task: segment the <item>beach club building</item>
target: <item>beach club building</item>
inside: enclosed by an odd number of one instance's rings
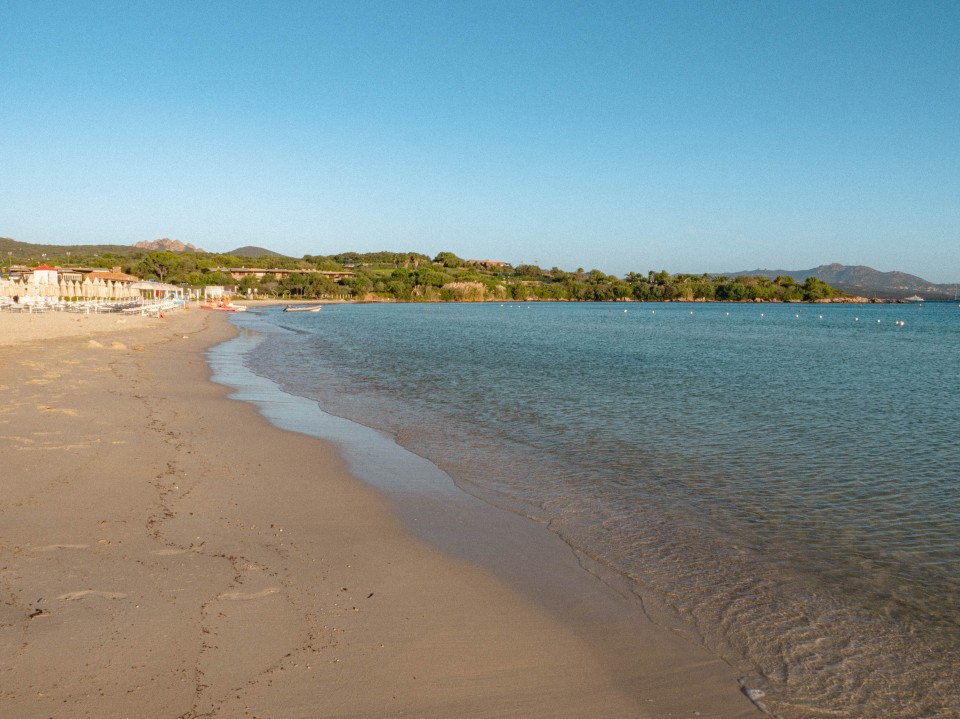
[[[33,269],[32,274],[32,284],[35,290],[38,290],[41,285],[50,285],[57,286],[59,282],[59,272],[57,268],[45,264],[41,264]]]

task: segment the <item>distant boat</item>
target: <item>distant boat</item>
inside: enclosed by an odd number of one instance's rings
[[[320,312],[322,309],[322,305],[287,305],[283,311],[286,312]]]
[[[218,311],[239,312],[247,311],[247,307],[242,305],[236,305],[228,300],[219,300],[215,301],[211,300],[200,304],[200,308],[202,309]]]
[[[923,298],[917,295],[916,295],[905,298],[905,301],[910,302],[923,302],[924,300]]]

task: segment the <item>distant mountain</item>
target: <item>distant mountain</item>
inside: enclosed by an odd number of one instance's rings
[[[882,272],[866,266],[850,266],[835,263],[806,270],[757,270],[728,273],[728,276],[761,276],[773,279],[779,276],[790,276],[801,283],[809,277],[814,277],[827,283],[846,294],[881,299],[903,299],[909,296],[919,295],[929,300],[952,299],[956,292],[956,285],[950,284],[937,285],[919,277],[898,271]]]
[[[197,253],[205,252],[191,244],[185,244],[179,241],[167,238],[163,238],[151,242],[143,241],[133,244],[134,248],[145,249],[152,252],[163,251],[167,251],[177,253],[184,253],[188,252]]]
[[[223,254],[239,257],[250,257],[254,258],[265,257],[273,257],[279,258],[287,256],[281,254],[264,248],[253,246],[244,246]]]

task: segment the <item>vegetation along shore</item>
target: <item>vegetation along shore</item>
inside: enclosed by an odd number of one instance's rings
[[[545,269],[533,264],[514,265],[496,260],[465,260],[450,252],[442,252],[433,257],[414,252],[343,253],[326,256],[306,255],[298,260],[259,248],[242,248],[235,254],[213,254],[178,244],[176,251],[151,243],[147,246],[41,246],[2,240],[13,248],[5,252],[6,275],[42,262],[71,266],[114,268],[138,277],[198,288],[213,285],[232,287],[237,295],[255,299],[287,299],[385,301],[685,301],[816,302],[871,301],[863,297],[850,297],[814,276],[799,281],[788,275],[778,277],[672,274],[665,271],[628,274],[620,278],[597,269],[565,271],[556,267]]]

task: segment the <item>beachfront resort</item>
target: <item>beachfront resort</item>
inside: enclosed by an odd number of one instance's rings
[[[157,314],[183,306],[192,299],[200,299],[200,293],[184,286],[154,281],[143,281],[139,277],[122,272],[120,266],[108,270],[83,267],[58,267],[42,264],[31,268],[23,266],[9,267],[5,276],[0,276],[0,312],[19,312],[36,313],[60,311],[88,314],[101,313]],[[203,299],[209,302],[223,301],[224,287],[203,288]]]

